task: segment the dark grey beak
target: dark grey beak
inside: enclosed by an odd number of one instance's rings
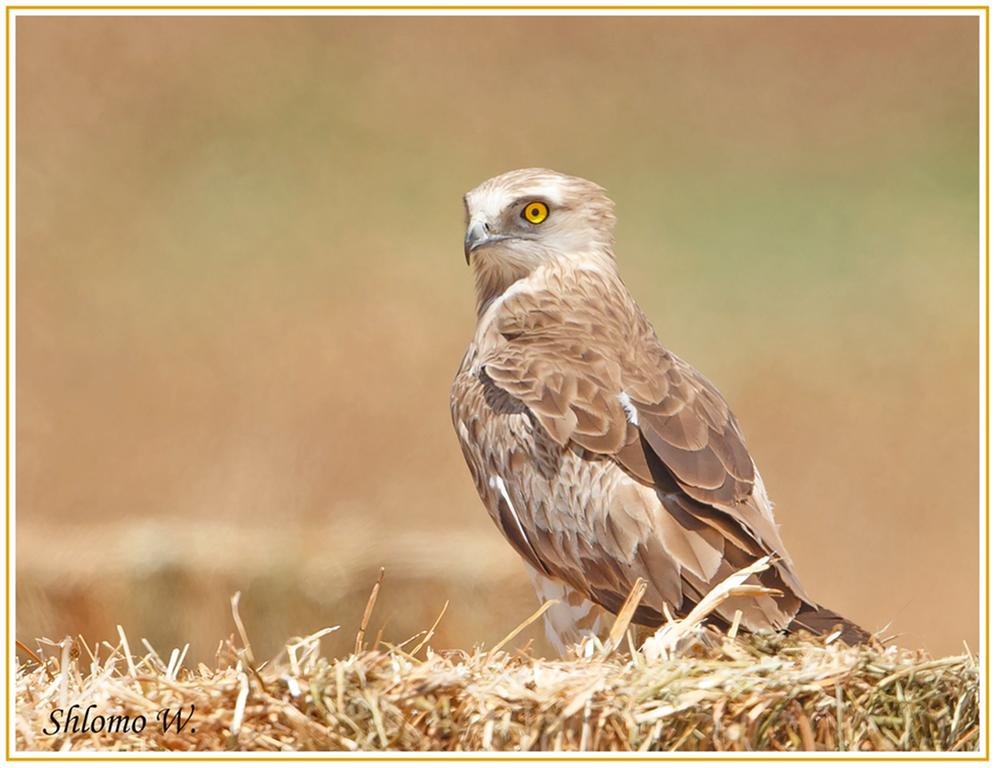
[[[465,237],[464,248],[465,256],[468,266],[471,252],[480,244],[489,238],[489,228],[487,224],[478,222],[474,222],[468,229]]]

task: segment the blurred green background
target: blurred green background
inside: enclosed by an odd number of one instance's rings
[[[452,603],[433,643],[437,648],[496,642],[536,607],[525,573],[476,497],[449,421],[448,389],[474,325],[471,275],[464,263],[462,193],[491,176],[516,167],[546,166],[599,181],[618,203],[617,252],[624,278],[669,347],[708,375],[732,403],[767,483],[788,546],[811,595],[872,629],[889,624],[905,644],[943,654],[978,645],[979,440],[978,21],[967,17],[489,18],[20,17],[16,22],[17,147],[17,637],[116,639],[115,623],[163,648],[192,641],[191,659],[210,659],[219,639],[233,631],[227,599],[237,589],[258,656],[275,654],[286,637],[341,623],[324,648],[335,654],[349,649],[379,566],[388,569],[370,631],[397,642],[430,625],[447,599]]]

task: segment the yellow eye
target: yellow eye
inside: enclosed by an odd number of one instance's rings
[[[548,207],[545,203],[538,201],[527,203],[522,212],[522,217],[532,224],[540,224],[548,217],[549,213]]]

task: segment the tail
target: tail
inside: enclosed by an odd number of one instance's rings
[[[818,605],[808,605],[804,604],[788,627],[790,631],[805,630],[816,635],[827,635],[835,631],[841,630],[841,640],[850,645],[856,645],[866,643],[871,639],[871,634],[860,626],[833,611]]]

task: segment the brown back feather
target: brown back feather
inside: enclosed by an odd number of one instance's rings
[[[696,370],[661,346],[650,324],[614,273],[565,267],[545,288],[507,296],[493,318],[495,337],[480,359],[482,375],[529,411],[536,424],[555,445],[616,464],[641,485],[654,491],[659,501],[652,510],[644,497],[625,499],[616,487],[602,533],[593,539],[572,532],[551,530],[533,520],[526,521],[528,541],[503,523],[506,533],[524,556],[610,610],[618,609],[638,575],[651,583],[635,620],[650,624],[661,622],[661,601],[680,612],[702,597],[711,585],[761,556],[774,555],[776,566],[753,580],[781,590],[782,596],[735,600],[722,607],[716,620],[727,623],[739,607],[746,628],[801,626],[812,629],[842,618],[815,605],[804,592],[768,510],[760,508],[753,493],[756,470],[735,417],[718,391]]]

